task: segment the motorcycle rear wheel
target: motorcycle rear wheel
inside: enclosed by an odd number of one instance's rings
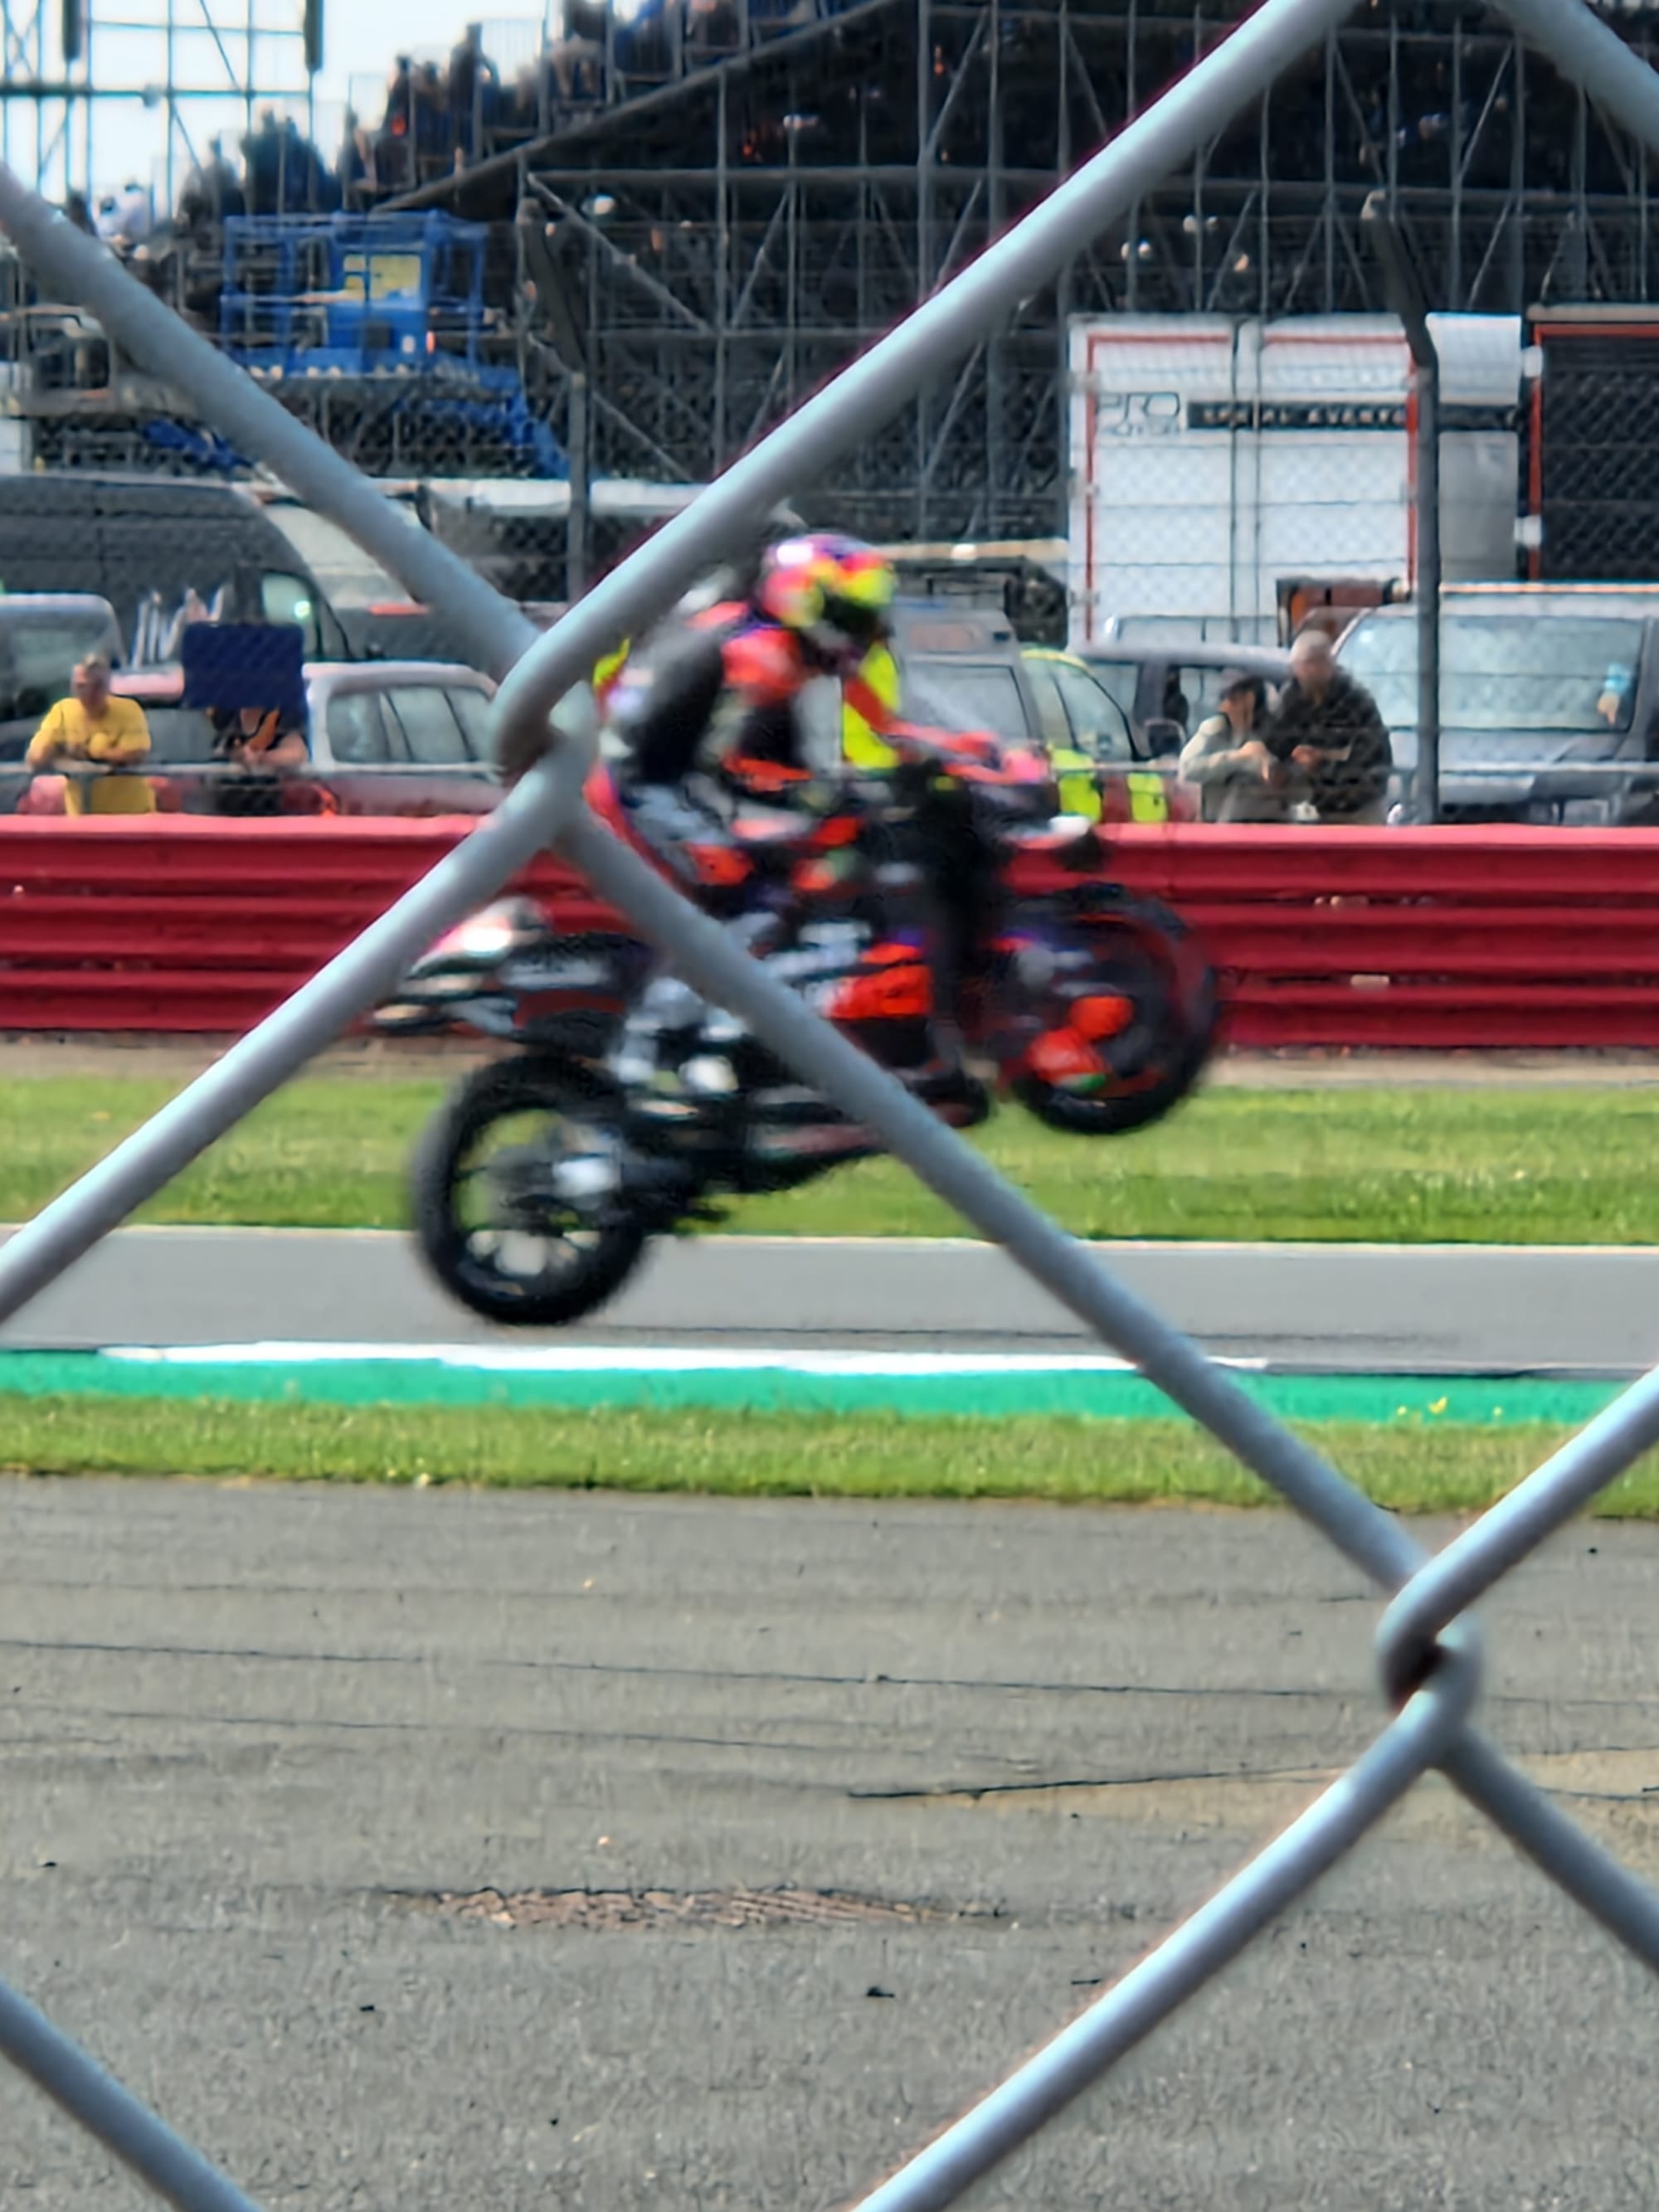
[[[476,1069],[448,1097],[417,1141],[410,1171],[412,1227],[422,1259],[444,1289],[471,1310],[493,1322],[522,1328],[558,1327],[580,1320],[611,1298],[635,1270],[648,1239],[645,1226],[623,1214],[586,1220],[574,1206],[543,1194],[519,1201],[520,1219],[471,1227],[463,1217],[462,1195],[476,1157],[503,1122],[531,1115],[553,1120],[578,1141],[586,1131],[600,1135],[621,1116],[621,1095],[604,1078],[574,1062],[542,1057],[517,1056]],[[507,1264],[507,1238],[547,1247],[550,1258],[532,1273],[520,1273]],[[538,1150],[522,1155],[532,1176],[538,1164]],[[512,1212],[510,1191],[497,1211]]]
[[[1219,1020],[1214,975],[1195,940],[1178,916],[1155,901],[1117,897],[1090,903],[1079,919],[1079,934],[1099,947],[1102,990],[1119,989],[1134,1003],[1137,1018],[1121,1040],[1112,1042],[1108,1088],[1091,1093],[1068,1091],[1030,1072],[1015,1081],[1012,1093],[1034,1117],[1059,1132],[1084,1136],[1121,1135],[1150,1126],[1170,1113],[1194,1089],[1212,1054]]]

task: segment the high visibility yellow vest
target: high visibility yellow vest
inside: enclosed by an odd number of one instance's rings
[[[1169,820],[1168,795],[1164,780],[1154,773],[1139,772],[1130,774],[1126,779],[1132,821],[1138,823],[1161,823]]]
[[[880,771],[896,766],[899,755],[885,744],[863,714],[844,696],[842,712],[842,756],[850,765],[868,771]],[[858,678],[887,712],[896,718],[901,694],[899,672],[892,652],[884,644],[874,645],[860,669]]]
[[[1101,820],[1104,810],[1100,787],[1101,769],[1081,752],[1054,748],[1049,757],[1056,773],[1060,810],[1063,814],[1093,821]],[[1133,823],[1161,823],[1169,820],[1168,799],[1164,780],[1156,774],[1130,771],[1124,779]]]
[[[591,685],[596,702],[602,706],[626,664],[629,654],[630,641],[625,640],[615,652],[604,657],[595,665],[591,679]]]
[[[1050,765],[1055,769],[1060,811],[1063,815],[1098,822],[1103,814],[1103,802],[1096,769],[1087,756],[1074,750],[1054,748],[1050,753]]]

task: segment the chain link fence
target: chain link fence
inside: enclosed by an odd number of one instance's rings
[[[1340,316],[1274,323],[1234,318],[1079,318],[1072,330],[1073,482],[1070,573],[1073,643],[1103,665],[1129,643],[1162,635],[1285,647],[1310,626],[1340,637],[1340,668],[1370,696],[1386,738],[1390,803],[1423,807],[1430,774],[1419,744],[1425,592],[1420,393],[1402,325],[1390,319]],[[1642,427],[1653,410],[1650,368],[1658,329],[1644,309],[1539,309],[1528,326],[1514,317],[1428,316],[1438,361],[1434,411],[1438,489],[1437,811],[1445,819],[1649,823],[1659,783],[1659,696],[1644,629],[1659,600],[1636,586],[1659,575],[1659,483]],[[1210,729],[1209,756],[1192,755],[1213,819],[1376,818],[1366,776],[1274,783],[1267,763],[1240,758],[1249,724]],[[1351,696],[1336,727],[1298,730],[1340,754],[1359,708]],[[1185,744],[1196,730],[1183,698],[1170,708]],[[1517,587],[1572,585],[1556,598]]]
[[[630,630],[690,581],[708,556],[889,411],[1168,167],[1205,140],[1342,11],[1319,0],[1270,0],[1033,216],[738,465],[541,639],[423,533],[401,531],[385,501],[136,295],[43,220],[46,211],[0,173],[0,218],[44,263],[58,265],[143,350],[168,353],[228,436],[248,440],[420,596],[450,595],[482,661],[506,677],[496,714],[500,745],[543,739],[560,704],[569,726],[492,822],[278,1012],[0,1253],[0,1315],[10,1315],[296,1068],[448,921],[493,890],[548,837],[714,1001],[751,1024],[810,1082],[880,1132],[892,1152],[1317,1528],[1389,1600],[1376,1636],[1382,1719],[1370,1747],[1304,1814],[1057,2037],[864,2201],[881,2212],[917,2212],[949,2204],[1087,2087],[1233,1959],[1434,1768],[1646,1966],[1659,1968],[1659,1899],[1516,1770],[1473,1724],[1484,1672],[1472,1607],[1659,1437],[1659,1372],[1632,1389],[1493,1509],[1435,1555],[1293,1437],[883,1073],[778,985],[584,811],[579,796],[593,732],[568,690],[610,637]],[[0,1986],[0,2049],[168,2201],[191,2212],[249,2212],[249,2201],[17,1995]],[[1659,85],[1575,0],[1506,0],[1531,37],[1659,145]]]
[[[1537,580],[1659,581],[1659,309],[1568,307],[1537,309],[1531,317],[1525,435],[1524,537],[1528,573]]]

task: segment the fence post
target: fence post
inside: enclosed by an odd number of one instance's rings
[[[1417,819],[1428,824],[1437,821],[1440,786],[1440,667],[1442,571],[1439,450],[1439,356],[1429,321],[1425,295],[1413,256],[1380,191],[1365,202],[1361,218],[1376,255],[1390,304],[1402,324],[1413,364],[1413,386],[1415,402],[1415,586],[1419,611],[1417,757],[1412,797]]]
[[[0,2058],[7,2059],[179,2212],[259,2212],[253,2201],[131,2094],[21,1996],[0,1983]]]
[[[589,556],[589,526],[591,508],[590,424],[588,381],[586,371],[574,370],[569,374],[567,433],[570,498],[568,514],[565,586],[567,600],[573,605],[586,589]]]
[[[1659,152],[1659,76],[1583,0],[1498,0],[1499,10],[1525,39],[1549,58],[1569,82],[1575,83],[1653,152]]]
[[[1419,821],[1432,824],[1439,817],[1441,732],[1440,709],[1441,582],[1439,435],[1439,366],[1437,351],[1425,318],[1420,325],[1420,353],[1418,337],[1413,337],[1417,399],[1417,587],[1419,597],[1418,753],[1413,793]]]

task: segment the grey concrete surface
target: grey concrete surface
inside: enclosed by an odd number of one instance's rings
[[[40,1481],[0,1485],[0,1969],[226,2164],[274,2212],[531,2212],[531,2208],[833,2207],[866,2186],[1121,1971],[1296,1809],[1376,1726],[1370,1595],[1316,1539],[1282,1516],[826,1504]],[[1620,2212],[1656,2200],[1653,1983],[1433,1783],[1353,1860],[974,2202],[1048,2208]],[[1490,1727],[1636,1866],[1659,1872],[1659,1530],[1583,1523],[1515,1577],[1490,1607]],[[435,1909],[437,1892],[769,1888],[845,1892],[871,1908],[833,1923],[742,1929],[514,1927]],[[0,2075],[0,2204],[52,2212],[142,2200],[26,2085]]]
[[[1639,1372],[1659,1355],[1659,1253],[1654,1250],[1127,1244],[1101,1248],[1106,1265],[1216,1353],[1301,1366],[1417,1371],[1561,1367]],[[557,1333],[559,1343],[634,1346],[1078,1352],[1093,1340],[994,1247],[897,1240],[876,1243],[723,1237],[658,1244],[636,1279],[587,1326]],[[524,1340],[477,1322],[428,1280],[405,1240],[395,1234],[164,1229],[121,1231],[0,1331],[0,1344],[64,1346],[294,1340],[383,1343]]]

